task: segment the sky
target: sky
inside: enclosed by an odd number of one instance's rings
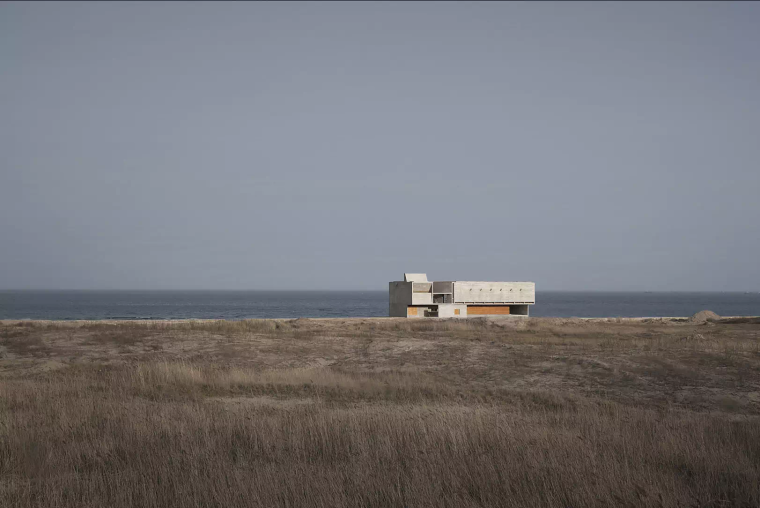
[[[455,2],[207,2],[126,3],[2,2],[0,6],[0,289],[338,289],[383,290],[406,272],[426,272],[431,280],[535,281],[537,290],[760,291],[760,3],[662,2],[583,3]]]

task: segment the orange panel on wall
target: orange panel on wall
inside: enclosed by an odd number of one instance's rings
[[[407,316],[416,316],[418,315],[418,311],[416,307],[411,307],[410,305],[407,309]]]
[[[468,316],[471,315],[510,315],[510,306],[489,306],[467,305],[467,312]]]

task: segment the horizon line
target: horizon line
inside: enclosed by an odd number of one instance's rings
[[[67,291],[76,292],[388,292],[384,289],[266,289],[236,289],[202,288],[187,289],[169,288],[154,289],[141,288],[38,288],[0,288],[0,292],[63,292]],[[725,290],[693,290],[679,289],[657,290],[629,289],[550,289],[539,290],[545,292],[597,292],[602,293],[606,292],[629,293],[746,293],[753,294],[760,293],[758,290],[743,290],[739,289]]]

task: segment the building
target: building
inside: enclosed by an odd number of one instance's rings
[[[389,282],[389,316],[394,317],[460,317],[490,315],[529,315],[529,306],[535,304],[535,284],[531,282],[490,282],[468,281],[428,281],[426,274],[404,273],[404,281]]]

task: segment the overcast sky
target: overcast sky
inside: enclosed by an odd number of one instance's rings
[[[261,3],[17,3],[0,2],[0,289],[384,289],[406,271],[426,272],[432,280],[531,280],[542,290],[760,290],[760,4],[752,2],[534,3],[411,2]]]

